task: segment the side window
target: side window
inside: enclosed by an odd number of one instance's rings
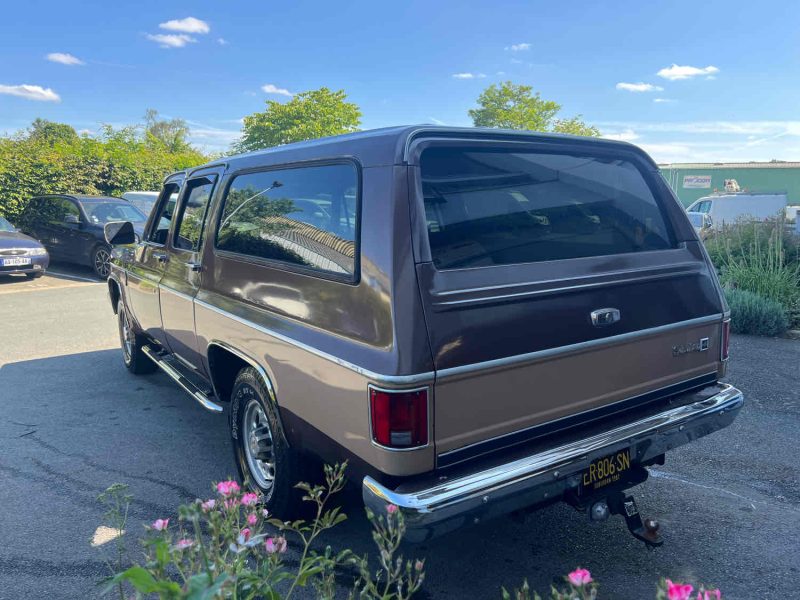
[[[228,189],[216,237],[216,247],[221,250],[320,271],[352,279],[355,272],[356,238],[358,218],[358,176],[355,167],[349,164],[328,165],[265,171],[236,176]]]
[[[177,197],[180,187],[178,183],[167,183],[164,187],[160,195],[155,210],[154,221],[147,236],[147,241],[160,245],[165,245],[176,206]]]
[[[205,215],[214,185],[214,179],[205,177],[187,181],[183,204],[177,216],[176,234],[172,244],[175,248],[193,251],[199,251]]]
[[[71,201],[65,198],[56,197],[46,199],[42,206],[46,221],[53,225],[76,224],[80,221],[80,213],[78,207]]]

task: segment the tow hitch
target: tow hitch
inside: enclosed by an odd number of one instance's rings
[[[649,550],[663,545],[663,540],[659,534],[659,523],[653,519],[642,519],[635,501],[633,497],[622,492],[612,492],[606,499],[608,513],[621,515],[625,520],[627,528],[634,537],[644,542]],[[590,508],[593,514],[598,502]]]

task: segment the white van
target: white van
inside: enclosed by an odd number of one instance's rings
[[[702,213],[710,217],[712,227],[719,228],[725,223],[730,224],[742,219],[763,221],[778,216],[787,206],[787,195],[783,193],[763,193],[737,192],[716,194],[698,199],[687,208],[687,213]]]
[[[128,191],[121,195],[122,198],[129,201],[147,215],[150,213],[158,197],[159,192],[155,191]]]

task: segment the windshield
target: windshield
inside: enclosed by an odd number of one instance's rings
[[[5,218],[1,217],[0,218],[0,232],[15,232],[16,230]]]
[[[147,219],[143,213],[131,204],[119,202],[83,202],[82,206],[90,222],[96,224],[102,224],[117,221],[143,222]]]

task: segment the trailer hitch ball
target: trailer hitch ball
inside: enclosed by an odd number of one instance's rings
[[[610,514],[611,514],[609,506],[605,500],[600,501],[596,502],[590,507],[589,514],[590,520],[595,521],[603,521],[609,518]]]

